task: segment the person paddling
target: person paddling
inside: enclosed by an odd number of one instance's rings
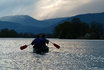
[[[33,44],[33,53],[35,53],[40,54],[49,52],[49,48],[46,44],[50,43],[48,42],[50,41],[45,38],[45,34],[40,34],[38,35],[37,35],[36,39],[34,39],[31,44],[32,46]]]

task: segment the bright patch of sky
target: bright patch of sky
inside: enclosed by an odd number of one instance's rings
[[[79,14],[91,13],[95,13],[104,12],[104,0],[0,0],[0,14],[1,18],[3,16],[20,15],[29,15],[35,18],[40,20],[53,18],[64,17],[68,17],[73,16]]]

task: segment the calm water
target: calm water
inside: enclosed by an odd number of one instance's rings
[[[21,48],[19,47],[25,44],[30,44],[33,39],[32,38],[22,39],[23,38],[18,39],[14,38],[15,39],[4,38],[0,38],[0,70],[104,70],[104,40],[77,40],[57,39],[48,39],[55,43],[59,44],[62,47],[59,49],[55,48],[52,44],[49,44],[50,52],[44,55],[39,55],[32,53],[32,46],[30,46],[24,50],[22,51],[18,48]]]

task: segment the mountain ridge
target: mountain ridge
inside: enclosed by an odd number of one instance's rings
[[[10,28],[8,29],[12,28],[18,32],[21,32],[19,31],[23,32],[38,33],[52,33],[54,29],[55,26],[66,21],[71,21],[73,17],[81,18],[79,19],[83,22],[89,23],[89,24],[94,21],[100,23],[102,23],[104,26],[104,12],[100,13],[94,13],[82,14],[70,17],[56,18],[43,20],[39,21],[41,20],[37,20],[30,16],[26,15],[20,15],[10,16],[0,17],[0,28]],[[10,26],[5,25],[7,24]],[[12,27],[13,26],[15,27]]]

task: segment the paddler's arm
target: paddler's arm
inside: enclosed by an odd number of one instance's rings
[[[35,40],[34,39],[31,43],[31,45],[34,45],[35,44]]]
[[[46,43],[49,44],[49,40],[46,40]]]

